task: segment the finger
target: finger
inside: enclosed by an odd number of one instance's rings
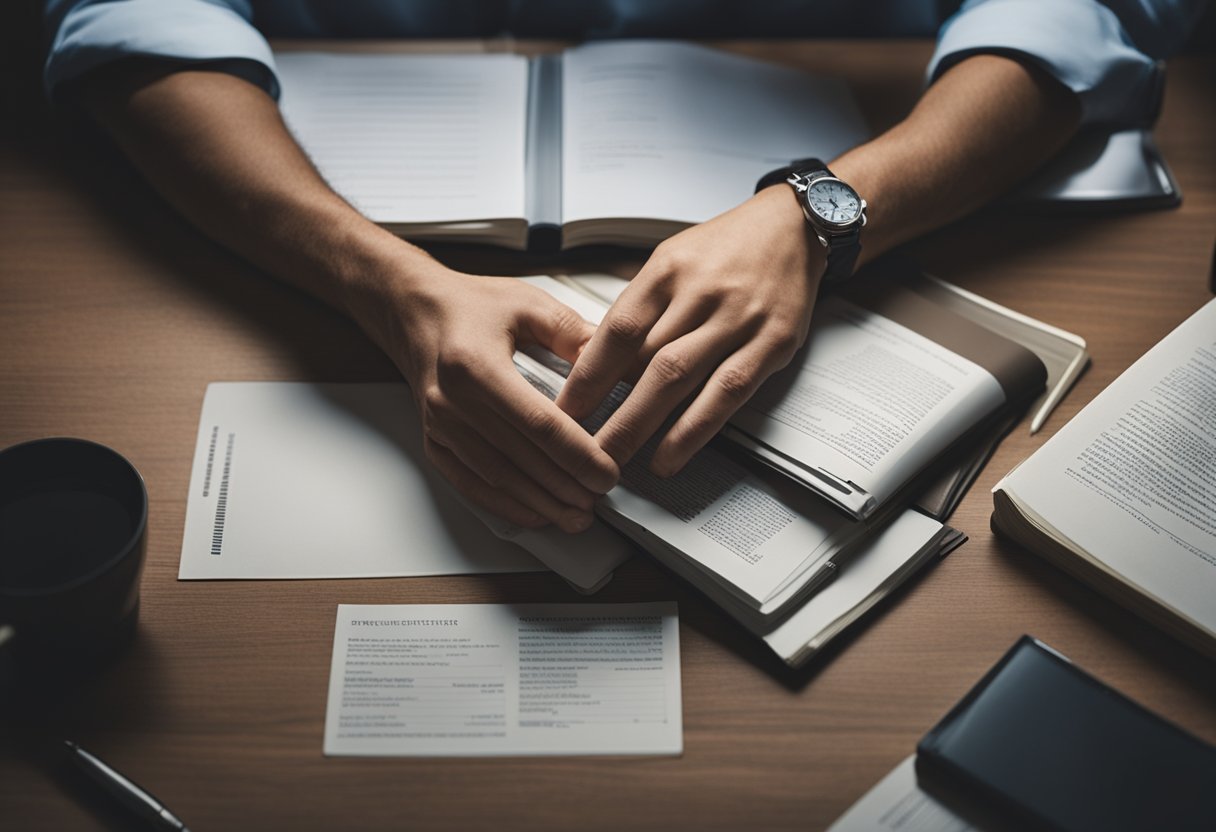
[[[636,384],[659,349],[705,324],[709,316],[709,311],[698,302],[691,305],[681,304],[678,300],[674,300],[651,329],[638,352],[633,358],[619,381],[623,381],[630,385]]]
[[[493,414],[515,428],[544,455],[572,477],[584,488],[596,494],[608,493],[619,478],[619,469],[611,458],[586,431],[525,379],[510,360],[508,347],[508,357],[486,359],[486,355],[457,352],[440,363],[436,394],[427,396],[427,408],[430,413],[450,412],[455,415],[435,422],[461,421],[477,426]]]
[[[428,458],[439,471],[463,496],[478,506],[518,526],[529,528],[538,528],[549,524],[537,513],[525,507],[508,495],[495,490],[463,464],[451,450],[427,438],[424,443]]]
[[[521,322],[523,330],[520,334],[526,342],[542,346],[569,362],[574,363],[585,346],[595,334],[596,327],[587,321],[575,310],[538,289],[536,305],[528,309],[525,317]]]
[[[622,467],[661,426],[671,413],[701,385],[723,358],[737,348],[737,336],[727,331],[705,326],[660,348],[626,399],[595,436],[597,441]]]
[[[615,385],[628,373],[652,328],[667,308],[668,299],[657,292],[643,290],[632,293],[627,289],[605,315],[594,335],[582,350],[557,400],[558,407],[576,419],[581,419],[593,412]]]
[[[517,467],[559,501],[587,512],[592,510],[598,495],[586,488],[568,472],[562,468],[543,450],[495,413],[491,412],[478,419],[475,428],[488,443],[504,455]]]
[[[534,388],[509,363],[507,372],[495,372],[484,379],[477,397],[479,405],[491,409],[586,489],[596,494],[606,494],[619,480],[619,469],[614,461],[582,427],[544,395]]]
[[[592,516],[589,510],[576,508],[563,503],[542,487],[464,422],[446,421],[431,426],[429,439],[454,454],[459,461],[495,491],[509,495],[515,501],[568,532],[583,531],[591,524]]]
[[[754,342],[725,359],[712,373],[702,389],[670,428],[659,444],[651,461],[651,469],[657,476],[666,477],[675,474],[722,429],[731,416],[749,400],[764,381],[788,362],[793,351],[784,344],[758,344]]]

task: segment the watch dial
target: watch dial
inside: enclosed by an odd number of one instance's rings
[[[812,184],[807,193],[808,202],[814,213],[827,222],[837,225],[847,224],[857,219],[861,212],[861,201],[855,191],[847,185],[837,180],[828,179],[818,181]]]

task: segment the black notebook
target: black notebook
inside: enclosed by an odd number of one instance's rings
[[[982,828],[1116,831],[1121,830],[1216,830],[1216,749],[1156,715],[1074,666],[1070,661],[1033,638],[1023,637],[917,746],[916,771],[922,788]]]

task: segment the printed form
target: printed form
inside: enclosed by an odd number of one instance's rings
[[[323,751],[329,756],[511,756],[534,755],[677,755],[682,753],[682,721],[677,612],[675,602],[635,604],[429,605],[342,605],[338,607]]]

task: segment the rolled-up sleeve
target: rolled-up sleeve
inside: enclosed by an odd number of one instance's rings
[[[112,62],[131,57],[148,57],[189,64],[209,63],[253,82],[277,98],[279,90],[272,52],[265,38],[253,26],[250,0],[49,0],[46,7],[47,26],[53,37],[44,70],[45,89],[53,101],[67,83]]]
[[[942,26],[928,73],[930,83],[963,58],[982,53],[1008,54],[1037,64],[1079,96],[1083,124],[1131,125],[1144,123],[1152,119],[1156,105],[1157,61],[1178,50],[1205,6],[1202,0],[970,0]]]

